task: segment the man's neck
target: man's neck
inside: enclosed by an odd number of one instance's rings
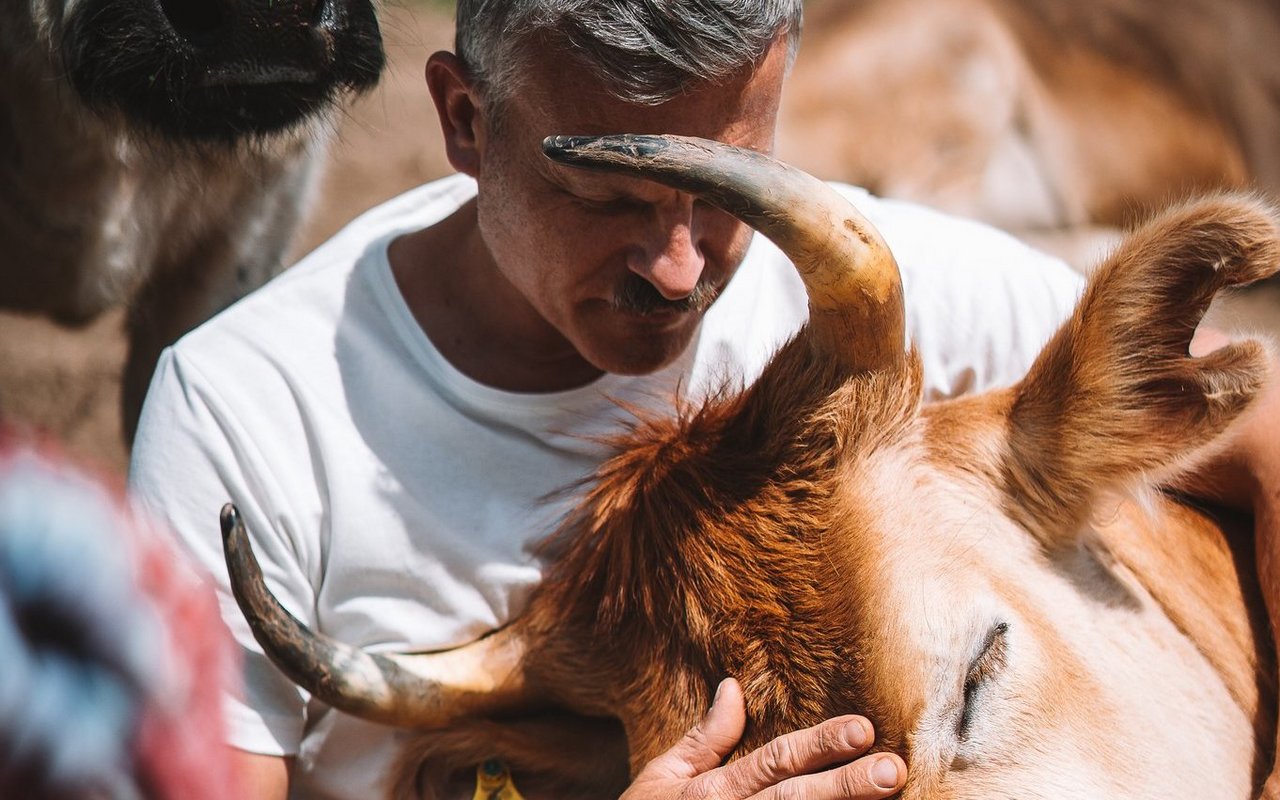
[[[540,393],[568,390],[582,386],[601,376],[601,371],[583,359],[567,340],[548,324],[499,272],[477,228],[475,201],[471,201],[437,224],[393,240],[388,253],[396,283],[417,322],[442,356],[460,372],[479,383],[513,392]]]

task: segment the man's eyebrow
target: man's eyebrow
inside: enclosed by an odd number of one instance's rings
[[[598,173],[592,173],[585,170],[555,163],[548,160],[540,171],[547,180],[560,188],[571,191],[577,188],[581,188],[593,182],[599,184],[603,176]],[[590,178],[594,174],[594,181]]]
[[[581,196],[607,196],[611,200],[618,200],[640,202],[652,202],[657,195],[670,191],[659,185],[639,179],[586,171],[554,164],[558,169],[548,173],[549,181],[558,188],[571,194]]]

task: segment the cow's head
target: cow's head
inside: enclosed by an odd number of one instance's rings
[[[1280,263],[1280,234],[1273,211],[1250,198],[1217,198],[1176,209],[1138,233],[1097,272],[1078,308],[1019,386],[922,409],[920,361],[904,347],[901,299],[892,258],[871,226],[824,184],[760,156],[701,141],[651,137],[549,140],[548,153],[561,161],[656,179],[728,210],[773,238],[797,264],[810,294],[810,323],[741,395],[717,397],[674,418],[641,422],[625,436],[551,550],[547,577],[520,621],[474,645],[444,654],[375,658],[310,634],[278,610],[259,582],[232,513],[223,514],[229,562],[239,598],[268,653],[297,681],[339,708],[396,725],[448,725],[468,715],[506,713],[547,703],[623,721],[634,768],[670,745],[702,712],[722,675],[743,681],[750,722],[741,750],[837,713],[864,712],[876,723],[880,746],[903,754],[912,770],[905,796],[938,798],[1246,796],[1274,714],[1260,682],[1253,618],[1224,538],[1179,510],[1117,515],[1107,492],[1174,473],[1214,443],[1254,397],[1266,374],[1266,352],[1258,343],[1235,344],[1202,359],[1187,356],[1191,334],[1216,289],[1270,275]]]
[[[370,0],[28,0],[36,35],[90,106],[105,112],[122,112],[130,122],[174,140],[234,142],[288,130],[326,106],[341,89],[367,89],[375,84],[385,62],[378,25]]]

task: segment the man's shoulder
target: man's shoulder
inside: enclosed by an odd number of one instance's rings
[[[881,233],[906,270],[922,266],[933,267],[958,263],[980,265],[996,258],[1005,263],[1013,263],[1035,270],[1066,273],[1073,271],[1065,262],[1030,246],[1006,231],[988,223],[908,200],[877,196],[860,187],[831,182],[831,186],[858,208]]]
[[[413,188],[382,202],[357,216],[294,265],[241,302],[274,302],[273,295],[293,292],[306,295],[311,286],[345,282],[350,271],[363,262],[385,257],[385,246],[397,236],[427,227],[446,217],[475,195],[475,182],[466,175],[455,174]]]
[[[312,350],[331,355],[340,327],[361,324],[361,320],[382,313],[390,274],[386,261],[386,248],[396,236],[431,225],[475,195],[474,182],[466,176],[455,175],[411,189],[364,212],[275,279],[225,309],[182,338],[173,348],[187,359],[223,361],[236,356],[266,355],[286,360],[290,353],[303,358]]]
[[[911,304],[913,284],[942,278],[952,291],[964,291],[965,276],[977,273],[1009,283],[1016,292],[1020,285],[1038,285],[1047,281],[1067,294],[1075,294],[1082,282],[1082,276],[1060,259],[1036,249],[1005,231],[984,222],[959,216],[914,202],[877,196],[862,187],[836,182],[827,183],[845,198],[881,233],[898,263]],[[760,270],[784,275],[790,281],[792,269],[784,256],[771,244],[757,237],[744,263],[750,272]]]
[[[1066,317],[1083,287],[1084,277],[1061,260],[1037,250],[996,227],[908,201],[878,197],[859,187],[830,183],[880,231],[898,263],[902,275],[909,336],[925,358],[926,379],[931,396],[947,396],[972,389],[1000,385],[1018,377],[1047,338]],[[802,285],[789,262],[772,244],[756,238],[741,271],[724,294],[725,303],[707,314],[712,337],[703,349],[712,352],[711,345],[735,352],[750,376],[752,363],[764,361],[759,353],[769,354],[807,318],[807,302]]]
[[[364,250],[372,242],[390,233],[406,231],[428,226],[450,214],[476,194],[476,184],[470,177],[460,174],[453,174],[412,188],[400,194],[383,201],[353,218],[285,274],[292,274],[316,261],[332,261],[335,256]]]

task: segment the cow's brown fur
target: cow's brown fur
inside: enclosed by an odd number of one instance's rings
[[[1280,192],[1280,159],[1273,144],[1280,135],[1280,71],[1271,52],[1280,34],[1280,9],[1265,0],[1180,0],[1170,3],[1118,0],[1064,3],[1053,0],[835,0],[810,6],[805,41],[785,99],[780,153],[807,171],[865,186],[880,194],[916,200],[1022,231],[1128,225],[1177,198],[1208,189],[1256,186]],[[819,138],[825,147],[805,146]]]
[[[1111,706],[1129,682],[1200,669],[1195,693],[1218,692],[1223,708],[1187,707],[1188,719],[1212,726],[1222,716],[1253,775],[1235,776],[1236,786],[1259,785],[1269,767],[1275,733],[1275,665],[1246,540],[1160,494],[1144,505],[1118,501],[1114,493],[1172,476],[1206,451],[1247,404],[1267,374],[1262,347],[1246,344],[1197,360],[1186,355],[1192,331],[1216,289],[1273,272],[1280,263],[1280,233],[1273,210],[1252,198],[1227,197],[1177,208],[1140,232],[1098,271],[1078,309],[1020,385],[921,409],[920,363],[912,354],[897,368],[851,375],[813,354],[802,336],[781,351],[750,390],[714,398],[672,420],[645,420],[623,439],[552,549],[553,561],[520,626],[530,645],[525,674],[536,695],[581,714],[616,716],[625,728],[632,770],[667,747],[702,714],[720,677],[734,674],[743,684],[750,722],[738,754],[784,732],[856,709],[876,722],[880,748],[898,751],[912,764],[906,798],[990,796],[1015,789],[1057,797],[1081,779],[1098,794],[1148,796],[1124,781],[1166,769],[1180,754],[1126,750],[1107,738],[1132,722]],[[937,653],[919,649],[918,619],[965,607],[973,580],[986,584],[1020,626],[1022,657],[1042,660],[1034,682],[1018,686],[1015,727],[1003,740],[1005,772],[959,767],[922,728],[949,683],[953,648],[971,644],[942,630]],[[1072,739],[1073,756],[1097,773],[1079,777],[1069,761],[1032,788],[1007,786],[1023,763],[1037,763],[1038,730],[1100,731]],[[500,753],[466,744],[447,731],[431,733],[405,760],[400,792],[419,782],[422,754],[447,752],[462,765]],[[1095,635],[1121,651],[1115,687],[1089,671],[1088,641]],[[1101,622],[1095,632],[1061,625],[1064,599]],[[926,590],[941,581],[944,597]]]
[[[1151,88],[1177,96],[1185,107],[1222,126],[1251,179],[1271,193],[1280,190],[1280,157],[1273,143],[1280,128],[1280,67],[1273,56],[1274,43],[1280,35],[1280,9],[1271,0],[1179,0],[1157,4],[1136,0],[1095,0],[1080,4],[1064,4],[1046,0],[999,0],[998,10],[1027,42],[1027,56],[1055,85],[1064,86],[1074,82],[1069,68],[1055,75],[1054,47],[1065,44],[1077,50],[1090,52],[1139,78]],[[1209,174],[1206,178],[1230,178]]]
[[[625,443],[621,455],[606,467],[571,530],[572,542],[547,576],[546,608],[560,608],[564,616],[545,620],[548,632],[567,620],[589,638],[606,635],[644,643],[644,652],[618,652],[616,662],[592,667],[609,673],[607,708],[637,722],[629,731],[634,760],[655,754],[637,743],[670,741],[708,703],[718,675],[741,675],[749,698],[751,723],[742,747],[755,747],[796,723],[811,724],[829,716],[829,708],[864,708],[867,700],[831,678],[855,658],[843,636],[844,622],[857,603],[828,568],[824,537],[839,537],[840,495],[836,479],[843,467],[898,436],[914,415],[920,392],[919,366],[914,358],[906,370],[847,377],[826,363],[814,361],[804,341],[786,347],[752,390],[724,404],[713,404],[674,423],[651,423]]]

